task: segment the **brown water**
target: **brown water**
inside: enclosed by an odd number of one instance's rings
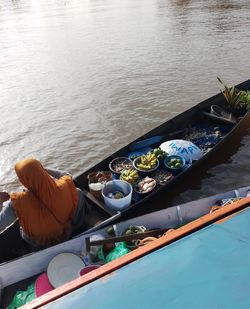
[[[0,142],[1,190],[13,190],[18,186],[13,167],[18,160],[31,156],[38,158],[47,166],[67,170],[73,174],[84,170],[139,136],[177,114],[218,92],[221,88],[215,76],[219,76],[229,85],[237,84],[249,78],[250,31],[250,2],[246,0],[206,0],[142,0],[70,0],[19,1],[2,0],[0,4],[0,94],[1,119],[0,126],[1,138]],[[204,170],[194,183],[177,198],[190,199],[249,184],[250,134],[245,136],[240,145],[227,159]]]

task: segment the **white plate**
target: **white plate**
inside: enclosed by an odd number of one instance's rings
[[[47,269],[47,273],[49,280],[51,284],[54,288],[58,287],[79,277],[79,273],[81,269],[85,266],[83,262],[80,257],[72,253],[63,253],[56,255],[50,262]]]

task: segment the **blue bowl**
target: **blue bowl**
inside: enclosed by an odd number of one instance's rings
[[[168,155],[164,160],[164,165],[167,169],[169,171],[174,175],[176,175],[181,172],[185,168],[186,162],[186,161],[182,156],[176,155]],[[178,160],[180,160],[181,165],[176,167],[172,165],[170,167],[170,162],[174,162],[172,161],[177,159]]]
[[[141,152],[133,152],[129,154],[128,157],[129,159],[133,161],[135,159],[138,157],[143,155],[143,153]]]

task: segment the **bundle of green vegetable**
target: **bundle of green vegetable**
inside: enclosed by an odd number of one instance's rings
[[[162,161],[168,154],[159,147],[154,149],[150,152],[153,153],[156,158],[160,161]]]

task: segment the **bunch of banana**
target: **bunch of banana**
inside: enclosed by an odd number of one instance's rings
[[[139,179],[139,175],[137,171],[134,169],[126,169],[128,170],[123,170],[120,176],[120,179],[128,182],[133,185],[137,183]]]
[[[153,153],[149,153],[145,155],[143,155],[141,156],[139,161],[137,165],[138,168],[144,170],[149,170],[154,168],[158,165],[157,164],[158,161],[156,157]]]

